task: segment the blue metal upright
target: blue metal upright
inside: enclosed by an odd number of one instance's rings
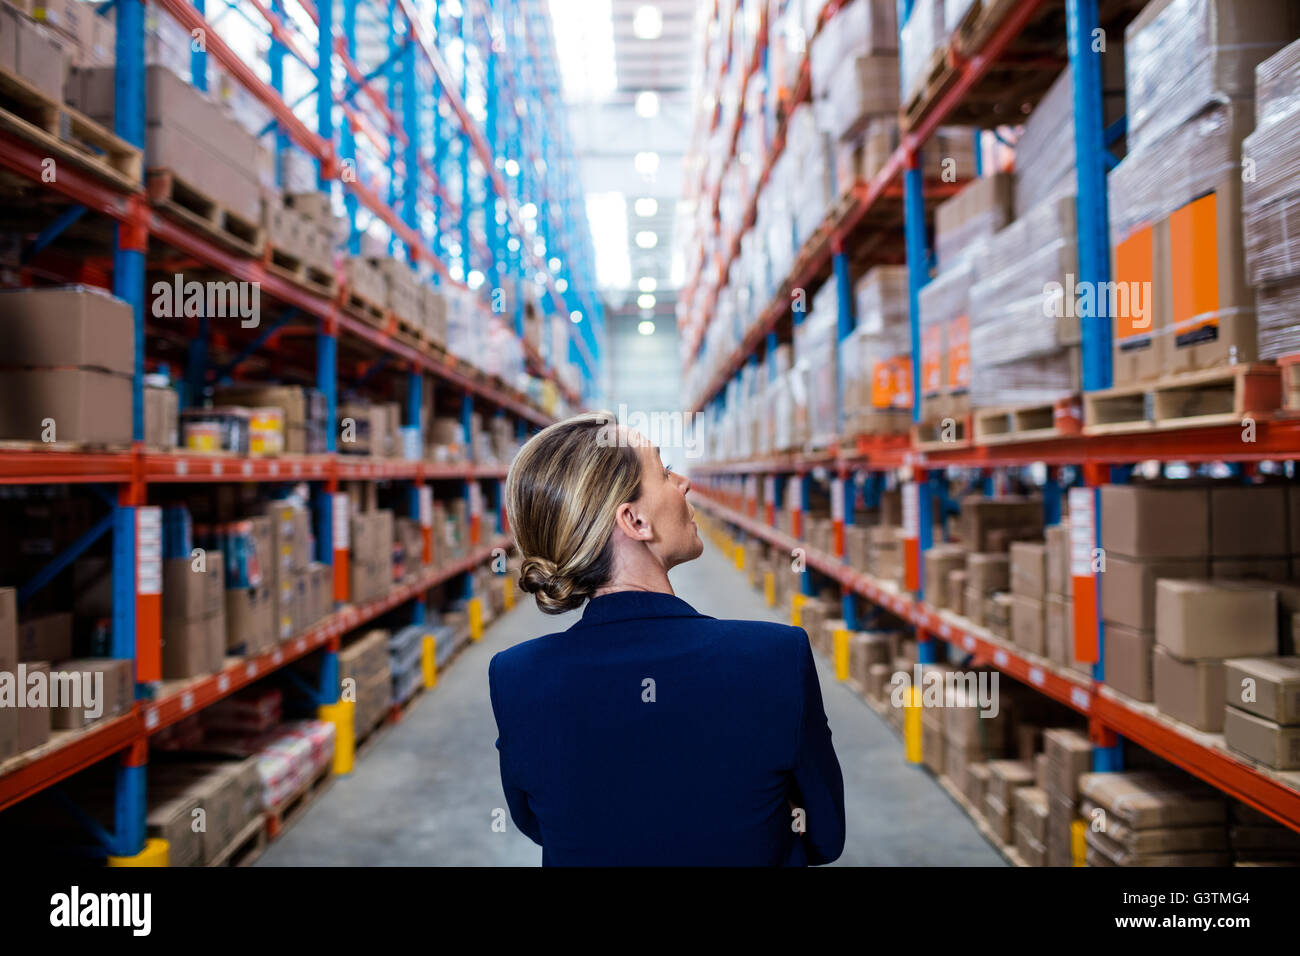
[[[349,230],[347,247],[349,254],[355,256],[361,254],[361,234],[358,228],[358,198],[352,190],[344,188],[344,203]],[[358,0],[341,0],[343,36],[348,57],[355,62],[357,54],[356,43],[356,14]],[[345,121],[339,124],[338,135],[340,160],[354,164],[350,175],[360,176],[357,160],[355,137],[350,122]],[[332,39],[326,31],[322,13],[320,48],[318,54],[322,62],[332,62]],[[318,78],[318,104],[322,104],[325,110],[333,110],[332,82],[321,82]],[[321,9],[332,3],[321,3]]]
[[[808,513],[811,505],[811,477],[807,474],[800,474],[796,476],[803,526],[801,538],[806,540],[807,532]],[[805,557],[803,569],[800,576],[800,583],[801,593],[809,597],[817,595],[813,582],[812,571],[808,568]]]
[[[921,422],[922,405],[920,399],[922,394],[921,331],[919,307],[919,292],[928,283],[930,253],[926,236],[922,170],[920,154],[911,155],[908,167],[904,173],[904,225],[908,280],[908,296],[910,323],[910,353],[912,357],[912,417],[914,422]]]
[[[1077,183],[1076,208],[1078,247],[1079,284],[1091,283],[1094,290],[1105,289],[1110,279],[1110,247],[1108,217],[1107,168],[1100,56],[1093,44],[1099,25],[1097,0],[1066,0],[1067,39],[1073,90],[1073,112]],[[1112,383],[1112,340],[1108,296],[1098,293],[1092,297],[1096,306],[1092,314],[1081,317],[1082,382],[1085,392],[1108,388]]]
[[[467,458],[471,463],[477,459],[471,430],[474,402],[471,394],[467,393],[463,396],[461,414],[463,430],[467,446]],[[464,499],[466,504],[466,511],[471,527],[474,519],[473,512],[473,484],[476,479],[471,475],[462,482]],[[474,597],[473,584],[473,575],[466,573],[464,577],[464,598],[469,599]]]
[[[328,143],[334,143],[333,96],[333,58],[332,54],[334,11],[333,3],[322,3],[317,7],[318,21],[318,33],[316,79],[317,134]],[[322,191],[333,195],[331,171],[323,168],[318,165],[318,183]],[[345,0],[345,5],[351,0]]]

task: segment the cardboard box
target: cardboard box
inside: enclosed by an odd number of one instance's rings
[[[50,737],[52,722],[48,698],[44,706],[32,706],[26,702],[24,707],[12,708],[17,711],[16,727],[17,735],[17,752],[22,753],[35,748],[47,742]],[[26,674],[40,673],[48,676],[51,667],[48,662],[25,662]],[[0,742],[0,750],[4,746]]]
[[[176,391],[171,388],[148,386],[144,389],[145,406],[145,445],[152,449],[167,450],[176,447],[178,431],[179,397]]]
[[[15,66],[17,74],[54,102],[62,102],[68,66],[64,45],[54,33],[20,16],[14,18],[17,28],[15,35]]]
[[[1101,593],[1101,613],[1104,621],[1139,630],[1152,630],[1155,626],[1156,581],[1163,578],[1174,579],[1205,578],[1209,570],[1209,563],[1203,559],[1138,559],[1108,553],[1104,572],[1100,575]]]
[[[68,613],[55,613],[25,620],[18,625],[17,661],[61,661],[72,657],[72,615]]]
[[[1203,487],[1173,488],[1138,485],[1104,485],[1101,489],[1101,542],[1108,556],[1112,554],[1144,558],[1199,558],[1208,556],[1210,544],[1210,510],[1208,489]]]
[[[131,378],[125,375],[74,368],[12,369],[0,371],[0,392],[6,395],[6,401],[0,403],[0,438],[36,441],[52,440],[121,444],[131,442]]]
[[[55,693],[54,682],[64,683],[66,687],[76,682],[78,689],[70,700],[61,701],[64,706],[50,706],[52,729],[61,730],[79,729],[99,719],[110,719],[123,713],[132,706],[134,699],[134,661],[122,659],[85,658],[55,662],[51,666],[52,675],[64,674],[73,675],[66,683],[53,675],[51,693]],[[84,694],[86,689],[82,675],[91,675],[90,694],[102,692],[102,697],[94,702],[101,711],[98,717],[87,716],[88,701]]]
[[[1234,582],[1195,580],[1166,580],[1157,582],[1156,641],[1176,656],[1186,660],[1211,659],[1246,656],[1264,656],[1275,654],[1278,648],[1277,592]]]
[[[273,643],[273,601],[269,584],[257,587],[228,589],[225,596],[226,652],[248,655],[255,655],[269,649]]]
[[[1138,701],[1153,701],[1153,657],[1155,638],[1154,631],[1134,629],[1115,624],[1105,624],[1106,665],[1105,672],[1105,682],[1118,691]]]
[[[1009,588],[1010,574],[1009,556],[1004,553],[969,553],[966,557],[966,585],[968,590],[973,590],[980,595],[987,595],[999,591],[1004,591]]]
[[[1235,658],[1224,661],[1226,700],[1232,706],[1282,725],[1300,725],[1300,657]]]
[[[951,607],[951,598],[948,591],[949,576],[951,572],[964,569],[966,557],[964,549],[953,545],[937,544],[925,552],[924,559],[925,586],[927,602],[936,607]]]
[[[224,565],[218,560],[206,562],[204,571],[195,571],[191,557],[167,559],[163,560],[163,619],[181,621],[196,620],[221,612],[224,605]]]
[[[1045,614],[1043,602],[1032,598],[1013,594],[1011,609],[1011,636],[1014,643],[1026,651],[1041,656],[1046,656]]]
[[[1108,815],[1133,829],[1224,824],[1226,820],[1226,801],[1223,795],[1179,772],[1143,771],[1085,773],[1080,780],[1081,795],[1107,811]]]
[[[1280,485],[1266,486],[1224,486],[1211,488],[1211,553],[1214,558],[1269,557],[1285,557],[1289,552],[1289,539],[1287,517],[1287,487]]]
[[[985,619],[983,602],[985,597],[980,591],[973,587],[967,586],[964,591],[963,598],[963,612],[965,617],[976,625],[983,626]]]
[[[1047,551],[1046,544],[1018,541],[1011,543],[1009,569],[1011,590],[1014,595],[1041,601],[1046,593],[1047,565]]]
[[[1079,778],[1090,770],[1093,746],[1087,736],[1079,731],[1067,728],[1054,728],[1043,731],[1044,752],[1047,763],[1047,792],[1073,804],[1077,800]]]
[[[11,587],[0,587],[0,670],[12,671],[19,659],[19,648],[17,614],[17,591]]]
[[[201,866],[203,850],[203,834],[194,830],[195,811],[200,808],[200,800],[193,793],[180,793],[149,804],[146,818],[147,834],[152,837],[168,841],[169,866]]]
[[[1070,572],[1071,564],[1070,532],[1068,523],[1046,526],[1045,533],[1046,557],[1046,580],[1045,584],[1048,594],[1069,595],[1073,593],[1072,577]]]
[[[1217,660],[1200,660],[1184,661],[1169,653],[1164,647],[1155,646],[1153,666],[1153,687],[1156,706],[1163,713],[1200,730],[1217,733],[1222,729],[1225,700],[1224,662]]]
[[[1285,726],[1242,710],[1234,706],[1226,706],[1223,733],[1228,747],[1277,770],[1300,770],[1300,726]]]
[[[45,368],[66,367],[90,368],[130,375],[134,366],[134,322],[131,308],[122,300],[103,291],[82,286],[71,286],[45,289],[19,289],[0,293],[0,355],[5,356],[5,365]]]

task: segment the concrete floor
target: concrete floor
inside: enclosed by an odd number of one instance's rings
[[[438,687],[415,703],[400,724],[386,729],[349,776],[339,779],[258,862],[265,866],[484,865],[539,866],[542,852],[507,820],[506,832],[493,832],[494,811],[504,807],[495,746],[496,731],[487,689],[487,663],[494,653],[515,643],[567,627],[580,613],[553,618],[542,615],[529,598],[486,630],[481,643],[468,647],[440,679]],[[828,717],[845,780],[848,827],[846,847],[836,865],[1005,866],[1000,854],[981,837],[973,823],[924,770],[904,763],[900,738],[852,691],[835,681],[829,663],[819,657],[818,663]],[[671,574],[678,595],[704,613],[719,617],[779,620],[706,538],[704,556]]]

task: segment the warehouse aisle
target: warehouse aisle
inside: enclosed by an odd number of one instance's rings
[[[529,600],[486,630],[482,643],[466,649],[428,698],[418,701],[401,724],[388,729],[347,778],[341,779],[261,859],[258,865],[539,865],[542,852],[510,824],[505,833],[492,830],[493,810],[505,805],[499,783],[494,721],[487,691],[486,670],[490,657],[504,647],[569,625],[578,614],[547,618]],[[849,836],[839,865],[1003,865],[1003,859],[924,770],[903,764],[899,738],[855,693],[835,681],[827,660],[818,661],[828,716],[845,779]],[[707,539],[703,557],[671,575],[680,596],[706,614],[779,620]]]

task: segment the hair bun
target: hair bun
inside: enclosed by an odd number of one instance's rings
[[[533,594],[539,607],[545,614],[560,614],[580,607],[592,593],[590,588],[580,587],[574,577],[564,574],[554,562],[542,557],[525,557],[520,568],[520,587],[524,592]]]

